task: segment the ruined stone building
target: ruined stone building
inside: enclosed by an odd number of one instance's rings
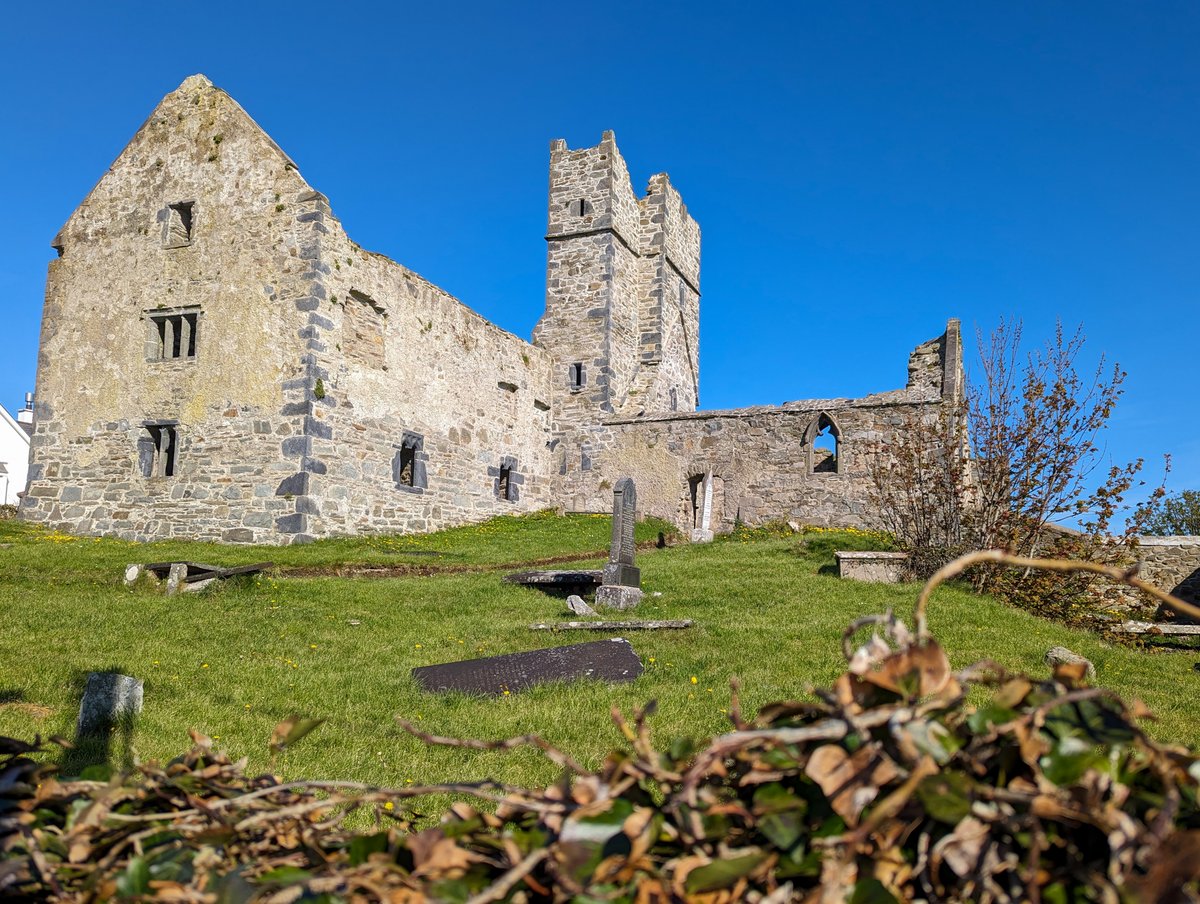
[[[402,265],[358,247],[290,159],[228,95],[198,75],[167,95],[53,240],[40,342],[29,489],[21,504],[22,517],[73,532],[141,539],[172,536],[273,543],[366,532],[425,531],[502,514],[557,507],[572,511],[605,511],[616,478],[634,476],[642,509],[691,529],[717,531],[776,518],[830,525],[862,525],[870,519],[863,451],[922,411],[961,391],[961,349],[957,323],[910,355],[907,388],[856,399],[826,399],[727,411],[699,411],[700,229],[665,174],[653,176],[644,197],[636,194],[611,132],[594,147],[570,150],[562,140],[551,143],[546,308],[530,343],[505,332]]]

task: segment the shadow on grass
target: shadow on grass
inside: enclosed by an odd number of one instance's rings
[[[73,727],[73,739],[71,746],[64,749],[57,763],[62,775],[98,780],[107,780],[114,771],[133,767],[132,748],[137,716],[131,712],[126,711],[115,715],[93,712],[90,725],[84,725],[82,718],[77,718]],[[71,697],[77,704],[75,712],[80,713],[90,674],[98,674],[102,681],[109,679],[103,691],[111,697],[114,693],[117,678],[128,674],[121,666],[112,666],[95,672],[73,671],[70,678]],[[72,729],[69,724],[64,724],[62,733],[65,737]]]
[[[0,688],[0,705],[25,702],[26,698],[24,690],[15,688]]]

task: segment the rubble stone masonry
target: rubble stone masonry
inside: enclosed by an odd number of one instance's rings
[[[415,273],[350,241],[325,197],[302,178],[294,163],[227,94],[195,75],[162,101],[52,242],[59,255],[49,266],[39,356],[30,482],[21,517],[67,531],[136,539],[188,537],[237,542],[285,543],[332,535],[422,531],[545,507],[605,511],[618,478],[634,477],[642,510],[693,527],[698,498],[710,498],[713,530],[783,518],[828,525],[870,523],[864,451],[961,390],[961,346],[956,323],[911,354],[907,388],[860,399],[830,399],[721,412],[699,411],[700,230],[666,173],[653,176],[639,198],[611,131],[594,147],[571,150],[561,139],[551,144],[545,313],[529,343],[500,329]]]

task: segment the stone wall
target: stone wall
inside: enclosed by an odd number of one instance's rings
[[[164,99],[54,240],[60,256],[49,267],[38,370],[30,488],[22,517],[69,531],[141,539],[174,536],[245,542],[291,542],[329,535],[422,531],[551,506],[606,511],[617,479],[634,476],[644,511],[693,528],[697,496],[712,496],[708,531],[780,518],[834,526],[870,524],[865,451],[960,391],[962,354],[956,323],[910,355],[908,388],[861,399],[831,399],[722,412],[699,412],[700,229],[665,173],[651,177],[645,196],[637,197],[611,131],[594,147],[570,151],[562,140],[551,144],[546,309],[530,344],[498,328],[413,272],[350,241],[323,195],[304,182],[294,164],[231,98],[196,75]],[[815,447],[825,426],[837,437],[837,463]]]
[[[561,139],[551,144],[546,312],[534,331],[533,342],[548,351],[557,363],[553,381],[555,418],[565,426],[594,422],[605,415],[637,416],[644,412],[692,411],[699,402],[699,227],[664,173],[651,177],[645,197],[637,197],[612,132],[605,132],[599,145],[571,151]],[[582,364],[582,374],[569,368]]]
[[[736,410],[652,415],[634,419],[612,419],[577,429],[563,441],[564,506],[575,511],[603,511],[615,474],[635,478],[643,512],[670,520],[685,530],[699,529],[697,487],[711,474],[715,493],[711,531],[730,531],[737,522],[752,525],[774,520],[793,520],[821,526],[874,527],[870,501],[871,482],[867,453],[878,450],[916,418],[925,416],[961,383],[955,377],[947,380],[945,362],[959,360],[957,322],[951,322],[945,335],[918,347],[911,356],[908,388],[857,399],[811,400]],[[824,424],[831,424],[836,440],[836,464],[815,449],[817,435]]]
[[[229,97],[199,76],[166,97],[54,241],[61,256],[50,265],[39,362],[32,483],[22,516],[66,530],[138,539],[179,536],[249,542],[283,542],[333,534],[424,530],[552,505],[550,355],[494,326],[409,270],[353,245],[331,213],[327,200],[303,181],[295,166]],[[418,456],[421,486],[401,466],[407,443]]]
[[[314,423],[310,444],[300,459],[309,518],[300,531],[325,535],[383,531],[423,531],[516,511],[530,511],[554,505],[551,441],[551,357],[541,350],[496,327],[420,276],[384,257],[358,249],[327,209],[321,216],[322,300],[305,335],[314,364],[314,375],[322,380],[322,396],[307,401],[302,413]],[[398,459],[406,437],[419,444],[425,480],[414,486],[398,479]],[[498,494],[497,481],[502,461],[510,470],[510,491]],[[364,345],[377,351],[369,357],[354,351]]]
[[[284,385],[297,374],[301,353],[292,340],[302,320],[292,301],[307,294],[306,228],[298,220],[295,200],[308,190],[292,163],[229,97],[195,76],[165,98],[56,237],[57,258],[49,266],[38,367],[30,490],[21,507],[24,518],[64,529],[129,538],[184,536],[232,540],[261,539],[294,509],[292,501],[275,495],[276,484],[290,470],[280,446],[304,431],[302,418],[281,414]],[[196,312],[194,355],[164,356],[153,349],[157,319],[174,310]],[[146,423],[171,426],[177,436],[174,476],[144,476],[141,459],[149,433]]]
[[[1200,605],[1200,537],[1190,536],[1152,537],[1144,536],[1139,538],[1138,555],[1140,577],[1187,602]]]

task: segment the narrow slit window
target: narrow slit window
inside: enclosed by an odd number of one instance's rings
[[[172,477],[176,475],[178,456],[178,435],[176,426],[167,424],[151,424],[145,426],[146,434],[138,442],[139,464],[143,476],[151,478],[160,477]]]
[[[405,446],[400,449],[400,463],[399,484],[410,487],[414,486],[415,447]]]
[[[427,488],[426,456],[423,451],[423,435],[406,431],[403,435],[400,444],[396,446],[392,464],[392,475],[396,488],[408,491],[419,492]]]
[[[500,461],[498,467],[488,469],[489,476],[494,477],[493,489],[497,499],[512,502],[516,502],[519,498],[519,485],[523,483],[524,479],[517,469],[517,459],[512,456],[504,456]]]
[[[584,365],[580,362],[569,364],[569,372],[568,376],[570,389],[574,391],[582,389],[584,382]]]

